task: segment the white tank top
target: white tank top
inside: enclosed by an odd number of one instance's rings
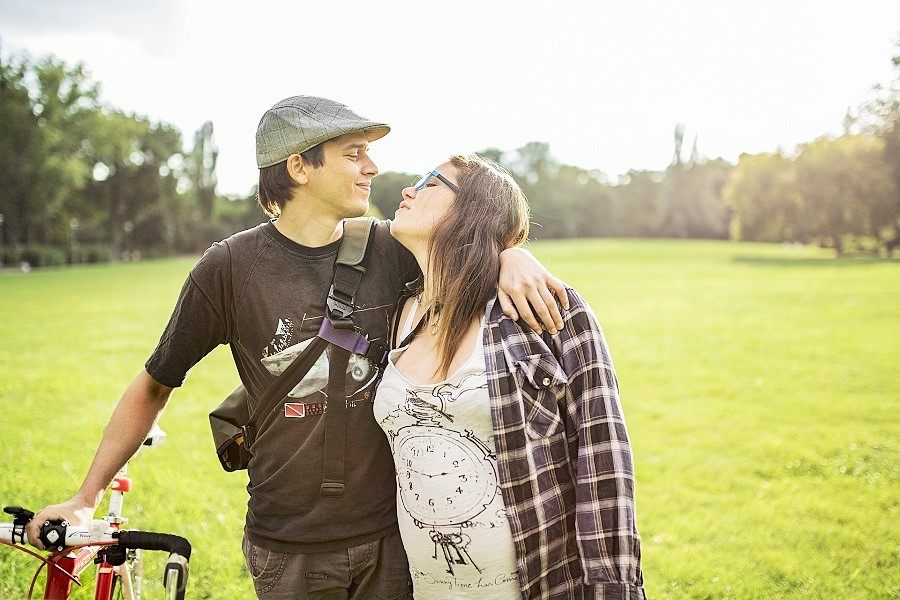
[[[406,379],[396,368],[395,361],[404,349],[393,350],[374,401],[374,416],[388,436],[395,462],[398,484],[397,507],[400,532],[409,561],[415,599],[452,599],[506,600],[520,598],[513,541],[498,483],[483,344],[483,320],[474,349],[468,360],[455,372],[439,383],[417,384]],[[410,315],[398,335],[403,340],[409,333],[418,303],[415,299]]]

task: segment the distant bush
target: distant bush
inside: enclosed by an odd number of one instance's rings
[[[89,264],[110,262],[112,259],[112,250],[108,245],[102,244],[85,244],[69,250],[69,262],[73,264]]]
[[[3,249],[3,264],[7,266],[15,266],[25,262],[32,267],[51,266],[63,265],[67,263],[68,257],[64,249],[46,245],[35,245],[37,244],[17,247],[7,247]]]
[[[69,264],[91,264],[109,262],[113,259],[111,248],[104,244],[85,244],[69,250],[52,246],[34,245],[0,247],[0,261],[4,267],[16,267],[25,262],[31,267],[38,267],[59,266]]]

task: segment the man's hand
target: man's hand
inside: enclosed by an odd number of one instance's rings
[[[26,527],[26,531],[29,543],[40,549],[46,549],[38,538],[41,526],[47,521],[64,520],[74,526],[86,526],[91,522],[96,508],[87,504],[76,497],[62,503],[49,506],[39,511]]]
[[[563,320],[556,301],[559,297],[564,309],[569,309],[565,283],[553,276],[524,248],[511,248],[501,252],[498,297],[502,309],[510,318],[517,320],[521,317],[533,330],[539,333],[543,330],[537,318],[551,334],[556,334],[563,326]]]

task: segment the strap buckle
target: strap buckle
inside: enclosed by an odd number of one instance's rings
[[[355,299],[351,297],[347,299],[337,297],[334,284],[332,284],[327,297],[326,304],[336,326],[340,328],[346,328],[353,325],[349,318],[352,314],[355,308],[354,303]]]
[[[255,440],[255,435],[253,427],[249,423],[240,427],[243,436],[244,446],[249,452],[251,447]]]
[[[339,498],[344,496],[345,487],[343,483],[339,482],[325,482],[321,484],[320,492],[322,497],[331,498]]]

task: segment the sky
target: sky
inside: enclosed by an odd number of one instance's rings
[[[787,150],[825,134],[840,135],[846,110],[865,102],[874,83],[888,84],[900,28],[900,0],[761,0],[501,1],[407,2],[403,1],[277,2],[266,0],[238,3],[209,0],[0,0],[0,50],[5,54],[27,52],[34,58],[52,54],[72,65],[82,62],[101,87],[101,100],[118,109],[176,125],[189,145],[203,122],[211,119],[220,152],[217,169],[219,193],[246,195],[256,182],[255,130],[264,111],[283,98],[303,93],[341,101],[363,116],[391,124],[392,134],[372,144],[370,153],[382,171],[425,172],[453,154],[495,147],[509,152],[531,141],[547,142],[556,161],[605,172],[612,180],[631,169],[663,170],[672,159],[675,124],[685,123],[687,151],[695,138],[701,155],[736,162],[741,154]]]

